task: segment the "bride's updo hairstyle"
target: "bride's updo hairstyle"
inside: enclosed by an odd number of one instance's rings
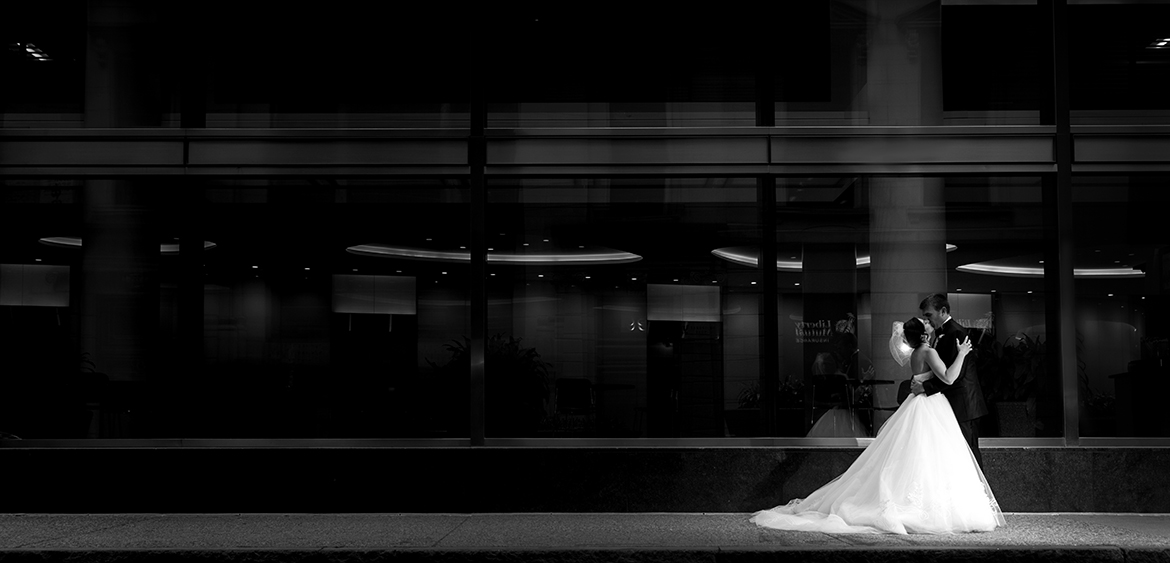
[[[923,344],[922,336],[926,334],[925,326],[919,318],[915,317],[907,321],[903,325],[903,332],[906,343],[912,348],[916,348]]]

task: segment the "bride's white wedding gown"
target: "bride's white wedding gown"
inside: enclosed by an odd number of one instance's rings
[[[931,395],[910,395],[884,425],[874,440],[844,473],[803,499],[796,499],[785,505],[755,513],[751,522],[770,528],[837,533],[949,533],[990,531],[1005,524],[1001,511],[962,434],[949,403],[942,393]]]

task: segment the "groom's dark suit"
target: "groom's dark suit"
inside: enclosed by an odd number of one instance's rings
[[[975,364],[977,353],[973,350],[965,357],[960,373],[953,383],[949,386],[937,378],[931,378],[922,384],[927,395],[942,392],[950,403],[960,427],[978,463],[982,469],[981,453],[978,447],[978,419],[988,413]],[[938,336],[935,348],[945,365],[950,366],[956,360],[958,353],[958,344],[967,337],[967,330],[951,317],[937,332]]]

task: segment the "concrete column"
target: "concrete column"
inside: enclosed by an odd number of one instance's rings
[[[937,0],[868,0],[867,9],[869,22],[865,61],[866,84],[854,103],[867,112],[869,125],[929,126],[942,124],[943,91],[941,49],[941,3]]]
[[[152,195],[156,188],[131,179],[87,180],[84,190],[84,206],[80,312],[81,350],[90,352],[98,370],[107,373],[112,380],[138,380],[148,378],[154,370],[151,365],[159,326],[159,291],[158,264],[161,239],[152,224]],[[88,38],[86,64],[85,125],[94,128],[158,126],[161,114],[154,80],[162,71],[149,61],[156,50],[148,39],[152,24],[149,3],[130,0],[91,0],[88,5]]]
[[[920,300],[928,294],[947,291],[945,202],[942,181],[936,178],[870,178],[869,183],[871,275],[871,341],[875,378],[900,381],[910,377],[909,368],[898,366],[887,351],[892,323],[918,315]],[[867,110],[871,126],[929,126],[942,124],[942,77],[940,32],[941,6],[938,1],[918,0],[869,0],[867,4],[870,19],[865,94],[858,102]],[[874,387],[875,404],[881,406],[895,405],[897,385]],[[889,411],[876,411],[875,427],[888,417]]]
[[[871,342],[876,379],[901,381],[912,375],[908,367],[898,366],[888,353],[888,342],[893,321],[904,321],[919,314],[918,304],[927,294],[947,291],[947,268],[945,250],[945,209],[940,205],[929,205],[928,199],[937,196],[941,188],[937,179],[878,178],[870,180],[871,315],[873,331]],[[896,386],[875,386],[875,404],[881,406],[896,405]]]

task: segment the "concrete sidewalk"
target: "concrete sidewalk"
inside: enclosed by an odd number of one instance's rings
[[[1024,561],[1170,561],[1170,515],[1060,513],[1056,514],[1007,513],[1007,526],[990,533],[940,536],[838,535],[758,529],[741,513],[511,513],[489,514],[0,514],[0,561],[213,561],[220,562],[285,561],[352,562],[398,560],[518,561],[811,561],[956,561],[961,560]]]

